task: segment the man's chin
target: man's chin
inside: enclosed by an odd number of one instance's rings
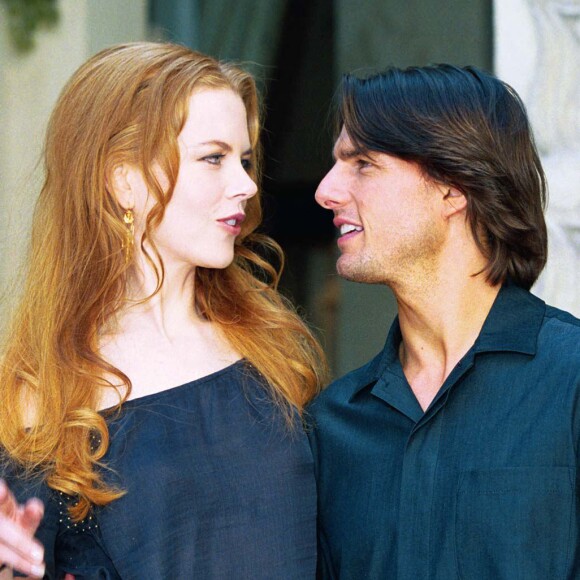
[[[379,277],[373,276],[372,268],[358,260],[356,261],[351,259],[345,255],[341,255],[337,261],[336,267],[339,276],[349,281],[368,284],[377,284],[382,283]]]

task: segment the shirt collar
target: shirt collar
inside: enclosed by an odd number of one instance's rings
[[[473,348],[474,354],[485,352],[516,352],[535,356],[539,331],[545,314],[546,306],[544,302],[527,291],[507,281],[501,288],[486,319]],[[402,339],[398,315],[392,324],[384,347],[380,354],[368,364],[364,372],[357,373],[357,385],[351,396],[351,400],[364,388],[375,383],[388,372],[400,378],[404,378],[399,358],[399,346]]]
[[[501,289],[483,326],[480,334],[474,346],[474,353],[496,351],[509,351],[532,355],[536,354],[538,335],[545,315],[546,307],[544,302],[527,291],[511,283],[506,283]]]

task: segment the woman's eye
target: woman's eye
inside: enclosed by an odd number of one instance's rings
[[[246,158],[241,160],[242,167],[247,171],[251,170],[253,166],[252,160],[248,158]]]
[[[222,159],[226,156],[223,154],[214,154],[202,158],[202,160],[207,162],[213,165],[220,165]]]

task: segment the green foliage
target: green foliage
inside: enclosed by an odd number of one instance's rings
[[[57,5],[57,0],[0,0],[7,7],[8,27],[11,40],[15,48],[21,52],[29,52],[34,46],[35,42],[34,35],[39,26],[52,26],[57,23],[59,16]]]

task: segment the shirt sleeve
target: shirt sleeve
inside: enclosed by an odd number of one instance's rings
[[[98,578],[100,580],[121,580],[118,572],[101,544],[98,532],[76,531],[68,531],[61,534],[57,540],[56,561],[57,578],[61,578],[68,573],[73,575],[76,580],[86,580]]]
[[[316,580],[333,580],[339,577],[334,572],[330,558],[329,551],[327,547],[326,537],[323,531],[319,525],[318,530],[318,548],[317,569]]]
[[[331,561],[330,554],[327,544],[326,536],[321,519],[321,513],[320,506],[318,506],[317,529],[317,569],[316,576],[317,580],[332,580],[338,577],[334,572]],[[318,486],[319,478],[319,461],[317,441],[316,424],[315,420],[310,415],[306,425],[306,430],[308,437],[314,461],[315,475]]]
[[[118,580],[120,577],[102,545],[97,523],[92,517],[84,522],[76,524],[69,518],[68,511],[70,499],[48,487],[42,478],[33,478],[25,477],[16,469],[4,464],[0,473],[20,504],[35,496],[44,503],[44,515],[35,536],[44,546],[46,570],[44,580],[56,580],[61,578],[67,573],[73,574],[76,580],[99,578],[103,580]],[[14,571],[15,578],[25,576]]]

